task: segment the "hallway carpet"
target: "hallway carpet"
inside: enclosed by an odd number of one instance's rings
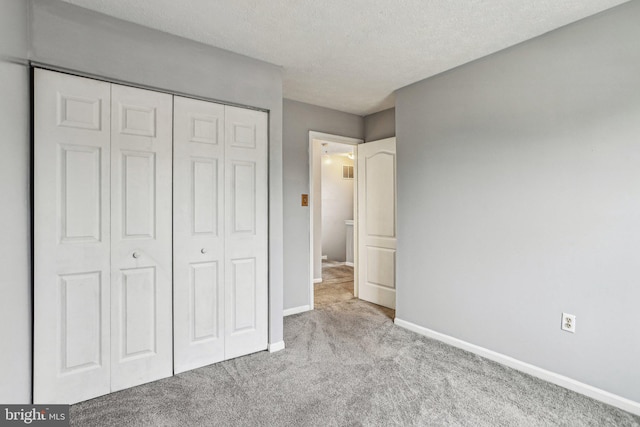
[[[397,327],[380,307],[355,299],[351,299],[285,318],[285,350],[271,354],[263,352],[217,364],[71,406],[71,425],[84,426],[362,426],[385,425],[414,426],[447,425],[478,426],[640,426],[640,418],[599,402],[455,348]]]
[[[323,281],[314,285],[314,306],[317,308],[339,302],[345,301],[354,298],[354,269],[341,263],[329,261],[323,261],[322,266],[322,277]]]

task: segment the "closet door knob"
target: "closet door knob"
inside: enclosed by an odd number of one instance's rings
[[[206,248],[202,248],[201,251],[202,254],[206,254],[207,253],[207,249]]]
[[[133,258],[135,258],[136,259],[140,257],[140,254],[137,252],[133,252],[133,256],[132,254]]]

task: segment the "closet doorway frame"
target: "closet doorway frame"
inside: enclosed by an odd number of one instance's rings
[[[270,130],[271,110],[263,108],[206,97],[128,81],[80,71],[36,61],[29,61],[30,89],[30,108],[31,112],[30,123],[31,140],[30,145],[31,156],[30,167],[30,191],[31,235],[30,242],[31,248],[30,252],[31,262],[30,274],[31,278],[31,359],[31,396],[34,392],[34,346],[35,300],[34,296],[35,286],[34,276],[35,268],[34,236],[35,214],[34,197],[35,193],[34,180],[35,169],[34,165],[35,145],[34,133],[35,127],[34,107],[35,103],[35,70],[39,69],[61,73],[72,76],[80,77],[117,85],[152,91],[159,93],[182,97],[250,110],[267,113],[267,238],[266,242],[267,248],[267,351],[271,353],[285,349],[284,341],[272,342],[271,338],[272,308],[272,298],[271,265],[270,260],[272,259],[271,246],[272,241],[270,232],[272,221],[270,206],[272,193],[270,183],[271,161],[271,135]],[[172,190],[172,212],[173,210],[173,188]],[[173,237],[172,239],[172,258],[173,256]],[[175,370],[172,364],[173,375],[175,375]],[[174,287],[172,278],[172,294]],[[172,148],[174,142],[172,134]]]

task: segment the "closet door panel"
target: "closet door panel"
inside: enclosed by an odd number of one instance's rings
[[[38,69],[35,73],[34,132],[34,161],[34,403],[74,403],[108,393],[110,389],[110,326],[109,322],[110,282],[110,213],[109,208],[110,186],[110,84]]]
[[[224,360],[224,150],[224,105],[179,97],[174,97],[174,317],[174,368],[177,373]]]
[[[268,317],[267,230],[268,223],[267,194],[267,113],[227,106],[225,112],[225,188],[226,194],[225,225],[225,359],[232,358],[266,349],[268,337]]]
[[[112,364],[111,389],[114,391],[173,375],[172,350],[172,99],[171,95],[112,84],[111,168],[112,172],[111,199],[112,236],[111,282]]]

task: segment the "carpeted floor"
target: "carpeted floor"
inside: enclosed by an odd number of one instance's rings
[[[286,350],[271,354],[262,352],[213,365],[71,406],[71,425],[90,426],[345,426],[393,425],[536,426],[560,425],[575,426],[640,426],[640,418],[599,402],[439,342],[415,334],[394,325],[387,312],[379,307],[356,299],[321,306],[316,310],[284,318]]]
[[[349,266],[344,265],[344,263],[328,260],[322,260],[322,283],[314,284],[314,308],[322,308],[337,303],[346,301],[354,298],[354,268]],[[393,320],[395,317],[395,310],[382,307],[378,307],[382,313]]]
[[[322,263],[322,282],[314,285],[314,306],[317,308],[348,300],[354,298],[354,286],[353,279],[354,275],[353,268],[340,263],[324,260]]]

